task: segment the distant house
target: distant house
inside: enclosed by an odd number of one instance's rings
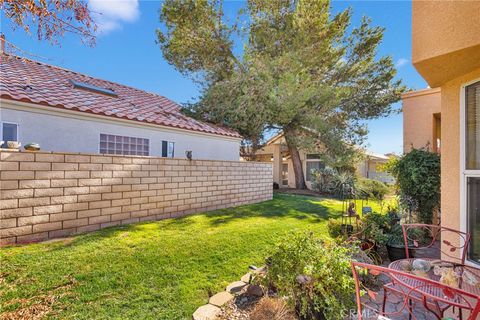
[[[283,134],[278,134],[270,139],[263,148],[255,153],[255,160],[262,162],[273,162],[273,178],[274,182],[278,183],[279,187],[295,188],[295,177],[292,160],[289,153]],[[365,154],[365,159],[357,164],[357,174],[362,177],[373,179],[388,183],[394,182],[393,177],[381,171],[381,166],[387,162],[389,158],[385,155],[381,155],[366,151]],[[309,153],[301,149],[299,152],[306,184],[308,188],[312,188],[312,170],[317,169],[321,169],[325,167],[324,163],[321,159],[321,154],[313,152]]]
[[[409,152],[412,148],[428,148],[430,151],[440,153],[441,151],[441,92],[440,88],[428,88],[426,89],[407,92],[402,95],[403,127],[403,140],[404,152]]]
[[[42,150],[51,151],[172,157],[185,157],[185,151],[192,151],[193,158],[200,159],[231,160],[239,160],[239,149],[241,137],[236,131],[195,120],[181,113],[181,106],[162,96],[108,81],[98,79],[72,71],[11,55],[2,54],[0,68],[1,81],[0,92],[0,133],[2,141],[19,141],[23,144],[34,142],[40,144]]]
[[[365,152],[365,156],[364,160],[357,164],[357,173],[362,177],[379,181],[386,183],[391,184],[395,182],[394,178],[389,174],[383,171],[382,167],[389,161],[391,155],[387,154],[385,155],[372,152],[367,150]]]

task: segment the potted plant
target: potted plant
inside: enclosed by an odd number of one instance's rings
[[[361,224],[361,228],[360,237],[362,241],[362,245],[361,246],[362,250],[376,249],[378,245],[383,245],[387,242],[387,237],[386,232],[388,231],[389,223],[389,216],[377,213],[370,213],[362,218]]]
[[[392,228],[390,232],[387,236],[386,246],[387,250],[388,257],[390,261],[394,261],[407,258],[406,253],[405,246],[405,242],[402,228],[400,224],[395,224]],[[410,259],[414,257],[414,248],[413,244],[408,244],[409,255]]]
[[[377,246],[386,244],[387,237],[383,230],[382,226],[370,221],[370,223],[364,228],[363,233],[361,245],[361,249],[364,251],[377,250]]]
[[[21,143],[17,141],[7,141],[7,145],[8,149],[19,149],[21,145]]]

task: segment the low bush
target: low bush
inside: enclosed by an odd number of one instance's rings
[[[325,194],[331,193],[333,179],[337,172],[333,169],[326,167],[326,168],[318,170],[317,169],[313,170],[312,171],[312,188],[322,193],[327,193]]]
[[[407,230],[407,236],[408,246],[413,247],[415,241],[421,244],[425,244],[429,243],[430,237],[429,239],[430,234],[426,235],[424,230],[420,228],[412,228]],[[402,226],[399,224],[395,224],[391,229],[388,235],[386,244],[390,246],[400,246],[398,245],[404,246],[405,242]]]
[[[384,183],[376,180],[361,178],[356,183],[356,187],[357,193],[361,198],[366,199],[370,199],[380,201],[384,200],[385,196],[390,192],[390,188]]]
[[[354,175],[348,172],[343,172],[339,173],[334,169],[326,167],[326,168],[319,170],[312,170],[312,188],[322,193],[342,197],[350,197],[354,196],[355,192],[355,179]]]
[[[277,291],[280,296],[287,296],[302,318],[309,319],[327,319],[332,320],[343,319],[349,310],[356,306],[353,297],[355,290],[355,286],[350,267],[350,262],[353,256],[358,253],[358,249],[339,245],[319,238],[308,232],[293,233],[277,245],[271,257],[267,260],[268,272],[264,280],[265,284]]]
[[[388,215],[377,213],[371,213],[364,216],[361,221],[361,237],[365,240],[371,241],[378,245],[382,245],[386,243],[388,239],[387,233],[389,232],[392,222],[390,216]]]
[[[410,152],[398,158],[393,158],[386,166],[386,171],[392,174],[396,179],[396,183],[400,191],[400,194],[403,204],[407,206],[409,210],[416,213],[416,221],[420,223],[431,224],[434,211],[440,208],[440,156],[425,149],[412,149]]]
[[[335,239],[336,238],[338,238],[342,236],[342,221],[338,219],[329,219],[327,225],[327,229],[329,236]]]

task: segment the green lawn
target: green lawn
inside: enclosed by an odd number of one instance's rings
[[[0,312],[14,312],[18,314],[45,313],[49,318],[92,319],[118,318],[147,319],[189,319],[196,308],[207,302],[209,296],[223,289],[229,282],[238,280],[248,269],[249,264],[261,265],[273,244],[286,234],[295,230],[308,229],[326,235],[326,222],[329,217],[338,216],[342,203],[334,200],[300,196],[276,194],[272,201],[189,216],[182,218],[117,227],[54,242],[4,248],[0,249]]]

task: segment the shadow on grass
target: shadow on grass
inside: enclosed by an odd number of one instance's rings
[[[237,220],[252,217],[272,218],[276,219],[281,218],[310,219],[312,223],[318,223],[324,221],[329,218],[338,216],[341,213],[321,203],[323,199],[306,196],[280,195],[275,195],[274,199],[260,203],[234,208],[230,208],[207,212],[200,214],[209,218],[210,224],[214,226],[228,223]]]
[[[331,199],[317,198],[309,196],[305,196],[281,194],[276,194],[273,199],[259,203],[201,213],[159,221],[152,221],[112,227],[103,229],[95,232],[76,236],[63,245],[60,240],[58,245],[53,245],[50,250],[59,250],[80,245],[84,245],[93,242],[119,236],[122,233],[134,232],[143,230],[148,224],[155,223],[158,228],[167,229],[177,228],[184,229],[196,223],[193,217],[200,216],[207,218],[208,223],[212,226],[221,226],[238,220],[258,217],[270,219],[281,219],[286,218],[302,220],[308,219],[312,223],[319,223],[331,218],[337,218],[340,214],[339,208],[335,208],[336,203]]]

